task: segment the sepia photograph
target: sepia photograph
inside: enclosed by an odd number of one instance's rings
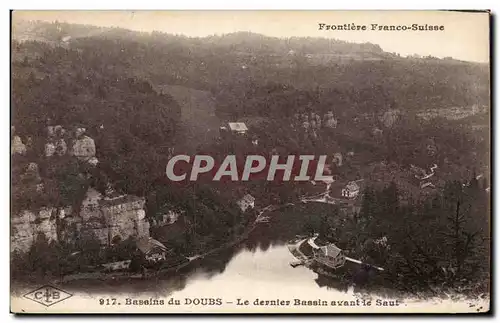
[[[14,10],[10,12],[10,312],[17,314],[158,313],[285,314],[334,314],[487,313],[491,311],[491,137],[490,12],[441,10],[399,11],[220,11],[146,10],[98,11]]]

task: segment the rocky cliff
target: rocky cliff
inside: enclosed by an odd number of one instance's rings
[[[61,209],[51,208],[43,208],[37,212],[24,210],[13,216],[11,222],[11,251],[27,252],[39,234],[43,234],[49,241],[62,241],[70,243],[90,237],[98,240],[103,247],[122,241],[130,237],[135,238],[149,237],[149,223],[145,216],[144,206],[145,202],[144,198],[128,195],[124,195],[113,198],[104,197],[94,189],[89,189],[87,195],[80,208],[79,212],[72,212],[70,208]]]
[[[103,196],[93,189],[89,189],[80,212],[80,217],[82,221],[81,228],[82,234],[91,234],[99,240],[102,245],[109,245],[116,241],[124,240],[130,237],[138,238],[141,237],[149,237],[149,223],[145,217],[145,212],[143,208],[145,203],[145,199],[140,197],[129,195],[116,196],[112,198]]]
[[[18,214],[11,218],[11,251],[16,251],[24,252],[28,251],[38,235],[41,234],[45,236],[48,241],[58,240],[56,218],[57,213],[55,208],[44,208],[36,212],[25,210],[22,211]]]
[[[72,149],[72,155],[73,155],[79,159],[83,160],[87,160],[95,156],[96,152],[96,147],[93,139],[89,137],[84,135],[74,142]]]
[[[19,154],[22,155],[26,154],[26,145],[24,145],[20,137],[18,136],[14,136],[11,141],[11,155],[15,154]]]

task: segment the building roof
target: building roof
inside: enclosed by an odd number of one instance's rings
[[[336,246],[333,244],[328,244],[330,245],[323,246],[320,248],[324,255],[330,257],[336,257],[341,253],[341,249],[340,249]]]
[[[346,187],[346,189],[350,189],[348,190],[353,191],[360,190],[360,186],[355,182],[349,182]]]
[[[229,122],[228,124],[231,130],[234,131],[248,131],[248,129],[245,123],[239,122]]]
[[[312,238],[308,239],[308,245],[314,249],[319,250],[323,253],[324,256],[332,257],[336,257],[337,256],[341,253],[341,249],[331,243],[328,244],[323,246],[318,246],[315,242],[317,236]]]
[[[158,249],[165,252],[167,249],[163,244],[156,240],[152,238],[148,237],[145,237],[138,240],[137,240],[136,244],[138,249],[145,254],[150,254],[153,250]]]

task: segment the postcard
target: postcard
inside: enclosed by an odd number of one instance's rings
[[[242,314],[489,313],[491,281],[490,11],[21,11],[11,12],[11,205],[10,224],[11,309],[12,313],[237,313]]]

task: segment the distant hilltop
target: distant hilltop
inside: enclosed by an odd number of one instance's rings
[[[279,38],[245,31],[241,31],[222,35],[214,35],[198,38],[176,35],[156,31],[150,32],[141,32],[118,28],[56,22],[30,21],[19,20],[12,23],[12,39],[19,41],[39,41],[57,44],[62,44],[70,42],[75,39],[89,37],[137,40],[153,40],[157,42],[170,43],[181,42],[191,48],[201,50],[209,48],[223,49],[238,53],[280,55],[343,54],[353,53],[364,54],[372,53],[378,57],[381,55],[386,54],[379,45],[368,43],[352,43],[336,39],[312,37],[301,37]]]
[[[190,53],[196,53],[200,55],[214,55],[255,56],[271,56],[303,58],[313,65],[321,65],[331,62],[341,62],[392,59],[426,60],[431,59],[442,61],[448,64],[465,63],[451,57],[439,58],[431,56],[410,55],[405,57],[395,53],[384,51],[379,45],[368,42],[362,43],[349,42],[337,39],[316,37],[291,37],[283,38],[273,37],[247,31],[241,31],[220,35],[211,35],[203,37],[193,37],[157,31],[147,32],[130,30],[118,27],[106,27],[83,24],[75,24],[62,22],[32,21],[18,19],[12,22],[12,39],[19,42],[32,41],[37,41],[51,44],[55,46],[66,46],[76,40],[88,38],[97,39],[104,39],[117,41],[121,40],[154,43],[175,47],[182,46]],[[485,64],[475,63],[481,65]]]

